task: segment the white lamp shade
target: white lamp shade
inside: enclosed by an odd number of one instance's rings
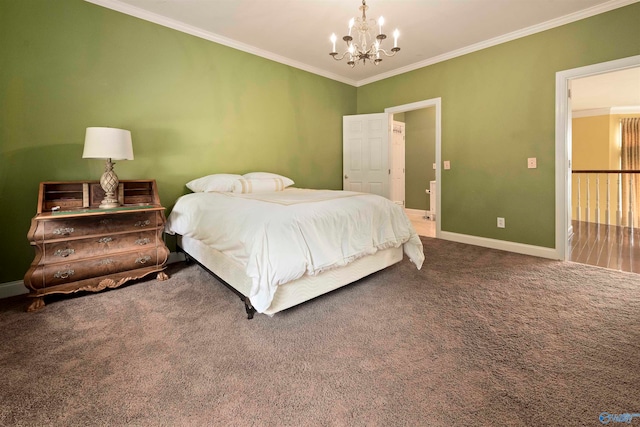
[[[134,158],[132,147],[131,131],[121,129],[104,127],[88,127],[86,131],[84,146],[83,158],[95,158],[119,160],[133,160]]]

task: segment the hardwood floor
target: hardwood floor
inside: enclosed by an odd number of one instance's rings
[[[422,236],[431,237],[435,238],[436,232],[435,234],[436,225],[435,227],[436,221],[428,220],[424,218],[423,213],[419,214],[414,211],[406,211],[407,215],[411,222],[418,235]]]
[[[640,273],[640,229],[631,230],[626,227],[609,226],[601,224],[573,221],[574,233],[569,241],[570,251],[570,261],[624,271]],[[435,221],[426,220],[420,215],[408,210],[407,215],[411,221],[417,233],[422,236],[435,237]]]
[[[640,230],[636,229],[631,230],[626,227],[621,227],[592,223],[572,221],[574,235],[569,239],[570,255],[569,260],[575,262],[630,272],[640,272]]]

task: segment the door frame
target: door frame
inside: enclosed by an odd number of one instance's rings
[[[389,163],[390,175],[389,190],[390,200],[397,204],[398,200],[395,196],[398,196],[394,192],[394,180],[395,176],[394,169],[394,162],[396,161],[396,157],[402,157],[402,190],[401,199],[402,203],[401,205],[404,209],[406,206],[406,156],[405,133],[406,123],[394,120],[390,115],[390,121],[392,128],[390,135],[391,140],[389,142]],[[402,130],[401,137],[402,135],[402,156],[396,156],[396,148],[395,141],[396,137],[395,128],[397,124]]]
[[[441,97],[426,100],[385,108],[384,112],[389,115],[390,127],[390,132],[392,132],[392,126],[393,114],[406,112],[425,108],[436,107],[435,122],[435,145],[436,151],[435,155],[436,171],[436,238],[441,238],[441,232],[441,151]]]
[[[571,157],[569,136],[571,131],[571,117],[569,91],[573,79],[591,76],[640,66],[640,55],[625,58],[581,67],[562,71],[556,73],[556,121],[555,136],[556,158],[555,166],[556,174],[556,258],[567,261],[569,257],[568,232],[570,224],[569,217],[571,210],[570,188],[571,184]]]

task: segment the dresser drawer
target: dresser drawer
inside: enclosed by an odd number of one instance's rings
[[[44,296],[52,294],[67,294],[82,291],[98,292],[106,288],[116,288],[130,281],[141,279],[156,272],[156,280],[166,280],[165,266],[170,252],[163,240],[165,208],[161,205],[155,180],[121,180],[116,191],[116,199],[121,203],[117,209],[100,209],[99,204],[105,194],[98,181],[69,181],[41,182],[39,188],[37,214],[32,218],[27,237],[36,254],[24,278],[24,284],[30,291],[29,296],[33,299],[26,311],[35,311],[44,308]],[[51,211],[54,206],[60,206],[62,210]]]
[[[151,247],[155,247],[161,238],[159,230],[155,229],[131,233],[94,236],[88,238],[54,242],[50,243],[44,243],[43,257],[40,261],[41,264],[68,262],[89,257],[99,256],[137,249],[142,250]]]
[[[34,289],[43,288],[81,280],[94,277],[105,276],[119,272],[137,269],[162,264],[166,261],[166,250],[156,247],[145,250],[133,251],[110,255],[99,258],[84,259],[73,262],[60,263],[43,265],[37,267],[30,279],[30,284]]]
[[[133,231],[150,229],[155,228],[163,224],[162,219],[158,212],[140,212],[127,214],[107,215],[92,216],[77,218],[65,218],[62,216],[58,219],[43,221],[39,225],[39,229],[36,233],[36,238],[40,238],[44,241],[62,239],[76,238],[91,235],[96,235],[109,234],[126,231]]]

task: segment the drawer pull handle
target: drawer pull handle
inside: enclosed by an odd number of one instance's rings
[[[108,243],[114,240],[113,239],[112,237],[103,237],[98,240],[98,243]]]
[[[67,249],[59,249],[54,252],[54,256],[63,257],[67,257],[70,255],[75,253],[75,249],[69,248]]]
[[[150,239],[148,238],[140,238],[142,239],[137,239],[135,242],[136,246],[137,245],[143,246],[146,245],[150,243]]]
[[[72,269],[68,269],[66,270],[62,270],[58,271],[54,274],[54,278],[61,279],[65,279],[73,275],[74,275],[75,271]]]
[[[104,219],[100,220],[100,224],[103,225],[107,225],[111,223],[112,221],[112,219],[106,218],[108,219]]]
[[[140,257],[136,259],[135,263],[138,264],[144,264],[149,261],[151,260],[151,256],[147,256]]]
[[[111,259],[104,259],[99,262],[99,266],[100,264],[101,266],[113,264],[115,262]]]
[[[64,227],[62,228],[58,228],[53,231],[53,234],[56,235],[69,235],[73,233],[75,231],[73,227]]]
[[[151,224],[151,221],[147,219],[148,220],[143,221],[139,221],[135,223],[135,227],[145,227]]]

